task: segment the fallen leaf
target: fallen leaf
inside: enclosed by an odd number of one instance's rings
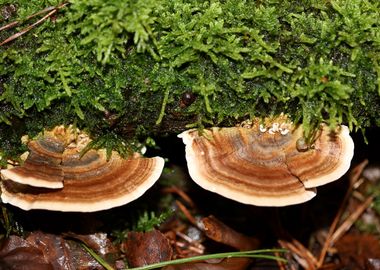
[[[79,243],[75,241],[67,240],[60,236],[37,231],[29,234],[25,239],[21,237],[13,235],[8,238],[3,240],[0,247],[0,269],[3,270],[91,270],[103,270],[104,268],[89,254],[85,251]]]
[[[138,267],[169,260],[171,259],[173,253],[172,249],[168,240],[159,230],[154,230],[147,232],[128,232],[127,240],[125,244],[126,254],[129,266],[134,267]]]
[[[65,233],[64,236],[66,237],[70,237],[79,240],[85,244],[87,246],[93,250],[104,259],[106,259],[109,263],[111,259],[111,261],[115,261],[119,257],[119,253],[116,247],[111,241],[108,237],[106,233],[97,233],[85,235],[79,234],[69,233]]]
[[[345,265],[347,269],[365,269],[365,265],[368,258],[380,258],[380,244],[378,239],[374,235],[366,234],[352,234],[347,234],[340,239],[335,245],[338,251],[339,256],[342,261],[343,265]]]
[[[45,257],[42,251],[30,243],[26,240],[20,237],[14,235],[2,240],[0,248],[0,269],[5,270],[52,270],[54,269],[52,265]]]
[[[43,252],[45,258],[50,262],[54,269],[75,269],[74,266],[70,260],[69,253],[69,246],[65,242],[63,238],[59,236],[51,234],[46,234],[38,231],[30,233],[26,240],[34,246]]]

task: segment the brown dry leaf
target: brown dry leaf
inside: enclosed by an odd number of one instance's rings
[[[7,270],[52,270],[54,269],[52,265],[45,257],[42,251],[30,243],[26,240],[20,237],[11,235],[8,239],[3,239],[0,248],[0,269]],[[27,268],[24,267],[27,266]]]
[[[16,236],[11,236],[4,240],[0,248],[0,269],[3,270],[85,270],[103,270],[103,267],[89,254],[82,248],[80,244],[74,241],[66,240],[60,236],[37,231],[29,234],[26,239]],[[100,253],[98,248],[94,250]]]
[[[126,254],[129,266],[134,267],[138,267],[169,260],[171,259],[173,252],[168,239],[158,230],[153,230],[153,231],[142,233],[144,232],[129,232],[128,235],[127,240],[125,244]]]
[[[346,269],[366,269],[365,265],[367,260],[371,258],[380,258],[380,245],[379,240],[374,235],[366,234],[347,234],[340,239],[335,245],[337,249],[342,262],[346,267]]]
[[[83,235],[71,233],[68,233],[64,235],[79,240],[85,244],[99,255],[103,257],[118,253],[118,252],[117,248],[113,245],[111,241],[108,237],[106,233],[96,233],[87,235]]]
[[[106,261],[111,265],[116,264],[117,259],[120,258],[120,252],[108,237],[106,233],[93,233],[95,234],[83,235],[79,235],[71,234],[71,238],[72,237],[79,240],[93,250]],[[79,258],[83,258],[83,256],[79,256]],[[81,262],[82,265],[85,262]]]
[[[70,240],[66,240],[66,242],[69,247],[69,252],[71,252],[67,255],[75,270],[104,270],[104,269],[88,252],[84,250],[82,246],[79,242]],[[95,250],[96,254],[99,251]]]
[[[59,236],[55,235],[42,233],[43,232],[32,232],[26,239],[30,244],[43,252],[45,258],[50,262],[54,269],[74,269],[74,266],[71,261],[69,255],[70,251],[68,246],[63,238]]]
[[[85,235],[70,233],[65,233],[63,237],[69,237],[80,241],[93,250],[101,257],[105,260],[111,265],[116,264],[116,260],[120,257],[120,253],[108,237],[106,233],[97,233]],[[94,259],[88,253],[84,251],[76,241],[71,241],[67,240],[67,242],[70,246],[71,256],[72,259],[75,263],[75,265],[82,265],[83,269],[87,269],[86,266],[90,269],[97,269],[98,265],[94,265]]]

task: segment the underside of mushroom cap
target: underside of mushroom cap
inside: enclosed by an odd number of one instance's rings
[[[186,158],[190,176],[197,183],[204,188],[226,197],[243,203],[261,206],[284,206],[308,201],[316,195],[315,187],[335,180],[342,176],[348,169],[353,155],[353,143],[348,133],[347,127],[342,126],[337,132],[331,133],[329,129],[322,125],[315,143],[306,151],[299,151],[296,146],[298,138],[302,138],[302,127],[294,128],[286,122],[286,132],[284,123],[273,123],[268,128],[257,122],[250,128],[242,127],[220,128],[205,129],[201,135],[197,130],[186,131],[179,135],[183,140],[186,146]]]

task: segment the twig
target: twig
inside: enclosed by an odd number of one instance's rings
[[[333,235],[342,215],[345,209],[348,200],[352,191],[353,187],[355,183],[359,178],[363,170],[368,163],[368,160],[365,160],[362,162],[353,169],[351,174],[349,178],[350,180],[350,184],[348,189],[336,215],[329,229],[329,231],[318,260],[318,268],[319,268],[323,265],[327,252],[328,248],[331,246],[332,242],[332,235]]]
[[[277,260],[277,263],[279,270],[286,270],[286,267],[285,262]],[[280,254],[277,252],[276,252],[273,254],[277,257],[280,257]]]
[[[46,15],[34,23],[30,25],[29,25],[17,33],[11,36],[0,43],[0,46],[4,45],[21,36],[28,32],[36,26],[40,24],[57,12],[58,10],[62,8],[68,4],[67,2],[64,2],[53,9]],[[0,31],[5,29],[10,28],[20,23],[16,21],[1,28]],[[44,13],[51,9],[50,7],[46,9],[48,10],[41,11],[37,14],[33,15],[30,16],[36,16],[40,14]]]
[[[34,23],[28,26],[19,32],[11,36],[2,42],[0,43],[0,47],[1,46],[21,36],[29,31],[37,25],[41,23],[45,20],[52,15],[58,11],[56,10],[54,10],[50,12],[42,18]]]
[[[4,229],[5,227],[6,233],[6,237],[8,237],[10,235],[12,228],[8,213],[8,212],[6,208],[7,207],[1,206],[2,212],[2,217],[1,221],[3,224]]]
[[[8,24],[1,27],[0,26],[0,31],[8,29],[13,27],[19,24],[19,21],[16,21],[12,22]]]
[[[204,250],[191,245],[189,247],[188,243],[185,243],[180,241],[176,241],[175,244],[177,246],[181,248],[187,248],[189,250],[198,254],[204,254]]]
[[[191,198],[182,190],[177,187],[173,186],[173,187],[164,188],[162,191],[165,193],[174,193],[181,197],[191,208],[195,208],[195,204]]]
[[[305,269],[315,269],[315,267],[309,263],[303,255],[301,251],[291,243],[287,241],[282,240],[278,240],[278,242],[282,248],[284,248],[290,251],[291,251],[293,257],[298,263],[300,265]]]
[[[190,246],[189,247],[190,251],[193,248],[195,252],[199,254],[203,254],[205,249],[205,248],[202,244],[197,241],[194,240],[190,237],[183,233],[177,230],[176,235],[184,240],[189,243]]]
[[[197,222],[195,218],[185,206],[180,201],[176,200],[175,202],[181,211],[185,216],[193,225],[197,227]]]
[[[373,197],[368,197],[349,217],[344,221],[334,233],[331,238],[331,239],[330,243],[333,244],[346,232],[350,229],[353,224],[360,216],[371,204],[373,200]]]
[[[27,19],[23,20],[26,21],[32,18],[45,13],[55,9],[57,8],[56,6],[53,6],[46,8],[31,15],[25,18]],[[16,21],[18,20],[11,22],[8,24],[1,27],[0,26],[0,31],[12,28],[12,27],[16,26],[22,22],[23,21]]]
[[[249,250],[258,248],[259,244],[259,240],[253,237],[250,237],[234,230],[225,224],[223,223],[213,216],[209,216],[202,219],[199,223],[201,228],[207,237],[217,242],[230,246],[239,250]]]
[[[308,261],[309,265],[311,265],[313,269],[317,268],[318,262],[317,260],[311,252],[302,244],[297,240],[293,238],[292,240],[292,244],[300,250],[304,258]]]

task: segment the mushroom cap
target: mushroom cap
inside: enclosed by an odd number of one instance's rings
[[[286,157],[289,170],[302,181],[305,188],[311,188],[320,186],[334,181],[342,177],[349,170],[354,153],[354,142],[349,134],[349,130],[347,126],[341,125],[336,132],[331,132],[329,128],[325,125],[322,125],[317,135],[317,138],[309,150],[304,152],[294,151],[294,144],[288,144],[284,149],[285,153],[287,153]],[[302,128],[299,128],[294,131],[295,138],[302,136]]]
[[[79,153],[64,153],[62,160],[62,171],[64,176],[62,189],[51,189],[32,187],[9,180],[2,181],[1,186],[2,191],[1,198],[4,203],[9,203],[25,210],[36,209],[41,209],[59,211],[84,212],[90,212],[108,209],[126,204],[138,198],[158,180],[164,167],[164,159],[160,157],[146,158],[135,156],[128,159],[123,159],[115,152],[113,152],[111,158],[107,161],[105,150],[90,150],[81,158],[79,158]]]
[[[11,179],[18,183],[37,187],[54,188],[63,188],[63,173],[60,167],[63,152],[65,148],[64,143],[52,137],[46,137],[28,143],[28,147],[30,152],[27,158],[23,164],[23,166],[14,167],[9,169],[1,170],[1,174],[7,179]]]
[[[139,154],[135,153],[125,160],[116,152],[112,152],[110,159],[108,161],[106,150],[89,150],[82,156],[82,151],[91,140],[88,136],[73,127],[59,126],[50,131],[46,131],[36,140],[30,141],[28,145],[30,152],[24,163],[20,166],[0,171],[4,180],[0,182],[2,202],[11,204],[25,210],[36,209],[41,209],[58,211],[89,212],[103,210],[123,205],[138,198],[158,180],[164,167],[164,159],[160,157],[144,158]]]
[[[321,125],[317,138],[312,148],[306,151],[298,151],[296,146],[298,139],[302,137],[303,132],[302,127],[295,128],[287,124],[290,130],[280,129],[278,123],[268,130],[257,122],[250,128],[241,127],[204,129],[201,136],[197,130],[188,130],[179,135],[183,140],[186,146],[186,158],[190,176],[198,184],[202,187],[226,197],[243,203],[261,206],[285,206],[304,202],[309,200],[316,195],[315,187],[331,182],[339,178],[348,170],[353,154],[354,146],[347,127],[342,125],[337,132],[331,132],[327,126]]]

